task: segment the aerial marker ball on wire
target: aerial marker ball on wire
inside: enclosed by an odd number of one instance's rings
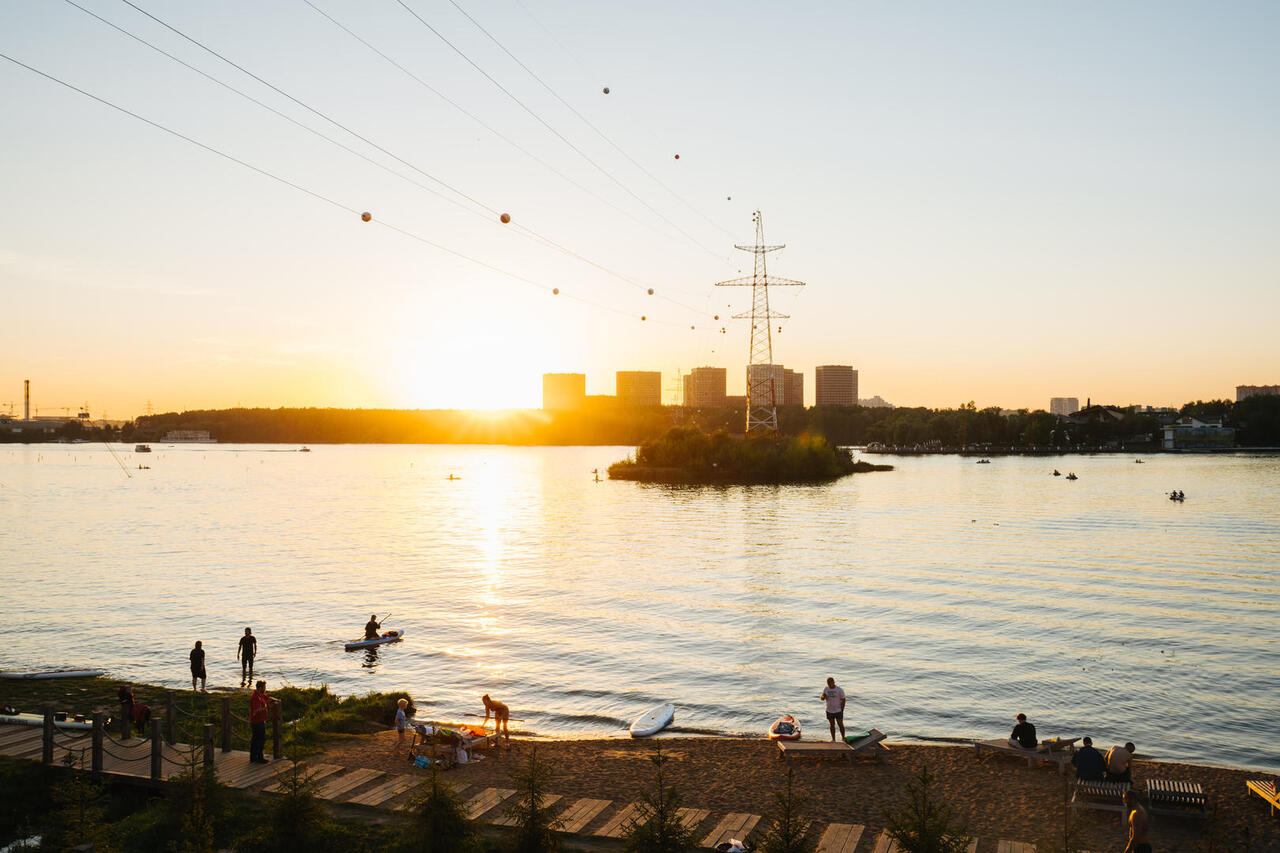
[[[610,94],[610,88],[606,86],[606,87],[603,88],[603,94],[607,95]]]
[[[648,288],[647,291],[648,295],[653,295],[654,293],[654,289],[652,288]]]
[[[719,315],[717,314],[715,315],[714,315],[713,319],[717,321],[719,320]]]
[[[503,224],[507,224],[512,220],[509,214],[504,212],[499,216],[500,220]]]
[[[674,159],[678,160],[680,159],[680,155],[679,154],[675,154],[674,157]]]
[[[645,321],[647,320],[647,316],[643,315],[642,315],[640,319],[643,321]]]
[[[371,212],[362,212],[361,217],[362,221],[366,222],[370,222],[372,218]]]
[[[558,295],[560,291],[558,287],[557,288],[553,288],[552,291],[553,295]]]

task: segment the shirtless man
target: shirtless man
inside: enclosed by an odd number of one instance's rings
[[[1149,822],[1147,811],[1139,804],[1137,796],[1133,790],[1128,790],[1124,796],[1125,807],[1128,812],[1128,837],[1124,853],[1152,853],[1152,848],[1148,840]]]
[[[506,704],[492,699],[486,694],[481,697],[486,710],[482,726],[487,724],[491,711],[494,717],[495,725],[495,736],[500,732],[504,735],[506,741],[509,742],[509,708]]]

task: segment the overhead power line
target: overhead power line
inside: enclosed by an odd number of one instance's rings
[[[448,1],[501,50],[535,80],[540,85],[600,137],[629,162],[690,210],[727,235],[732,236],[728,230],[707,216],[668,186],[629,154],[563,97],[506,47],[471,15],[455,0]]]
[[[0,51],[0,58],[147,125],[312,198],[356,216],[361,215],[362,211],[207,144],[117,104],[8,55]],[[375,220],[377,224],[465,261],[520,282],[539,288],[600,310],[635,319],[633,313],[571,294],[562,294],[559,289],[468,255],[403,228],[381,220]],[[658,325],[679,326],[683,324],[667,321],[653,320]]]
[[[598,163],[509,90],[448,39],[402,0],[395,0],[398,4],[514,102],[584,160],[670,227],[677,231],[697,247],[719,260],[725,260],[722,256],[706,246],[647,202],[631,189],[614,174]]]

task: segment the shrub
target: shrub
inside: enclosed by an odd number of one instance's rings
[[[664,766],[668,760],[659,749],[651,759],[655,766],[655,774],[653,787],[642,792],[637,817],[625,834],[625,849],[630,853],[685,853],[693,848],[693,832],[681,823],[678,813],[682,801],[676,787],[665,783]]]
[[[915,781],[907,784],[907,802],[899,811],[884,811],[886,831],[897,843],[902,853],[964,853],[971,839],[965,833],[965,826],[954,823],[952,810],[944,803],[931,795],[930,787],[934,779],[925,765]]]

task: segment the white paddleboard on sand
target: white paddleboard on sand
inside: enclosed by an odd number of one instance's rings
[[[632,737],[643,737],[655,734],[670,724],[674,718],[675,708],[673,704],[668,703],[656,707],[636,719],[631,725],[629,730]]]
[[[101,670],[52,670],[48,671],[14,672],[0,672],[0,678],[15,679],[48,679],[71,678],[98,677],[105,673]]]

